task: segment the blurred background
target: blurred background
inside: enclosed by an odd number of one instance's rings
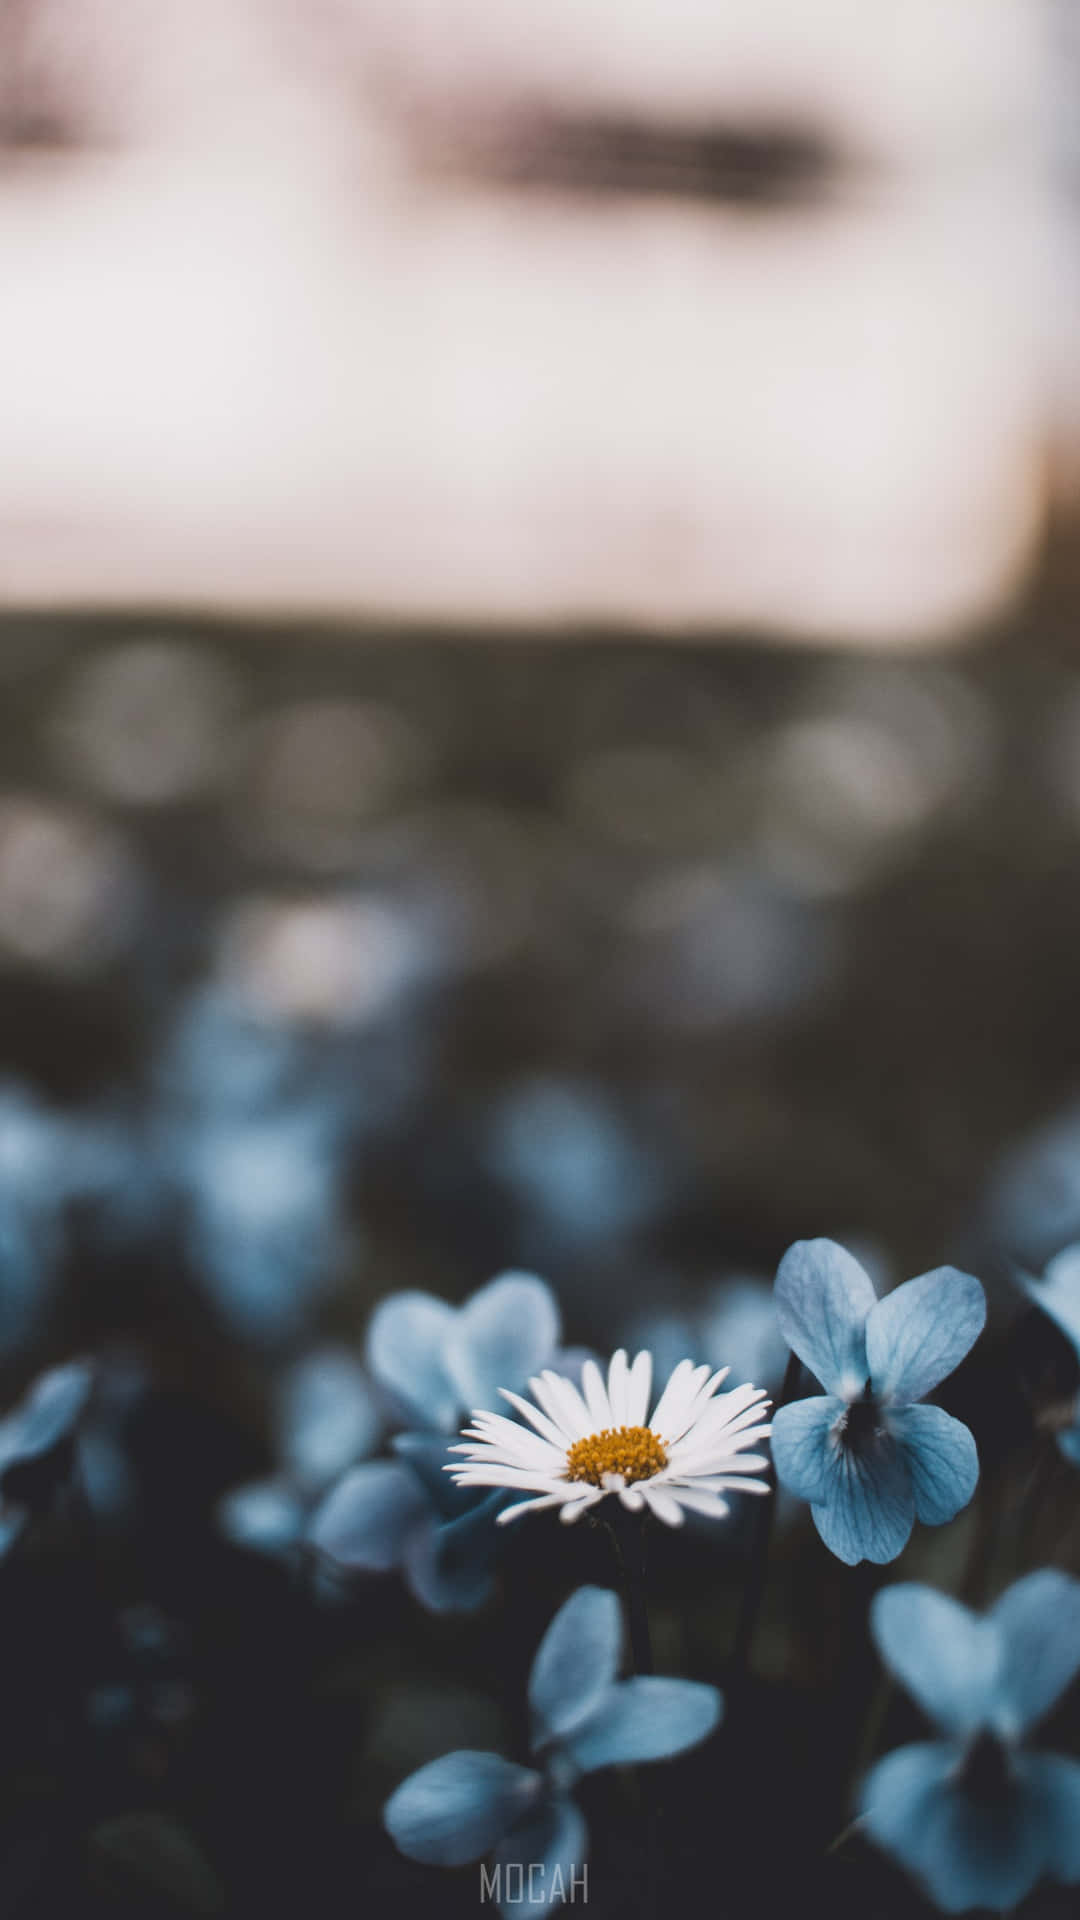
[[[1039,1413],[1076,1388],[1075,1359],[1009,1280],[1080,1235],[1080,429],[1076,113],[1080,36],[1068,9],[1003,0],[791,3],[467,0],[8,1],[0,10],[0,1373],[7,1405],[48,1362],[92,1354],[100,1388],[83,1460],[97,1543],[71,1567],[50,1531],[4,1564],[3,1911],[113,1914],[475,1911],[476,1878],[409,1867],[377,1828],[385,1794],[432,1753],[513,1736],[504,1694],[569,1586],[611,1576],[597,1544],[515,1538],[495,1616],[428,1615],[388,1575],[299,1606],[278,1499],[298,1369],[312,1361],[339,1418],[327,1461],[377,1451],[383,1413],[360,1371],[372,1305],[401,1286],[459,1300],[505,1267],[542,1272],[560,1296],[566,1338],[605,1351],[640,1334],[673,1361],[692,1344],[779,1386],[767,1283],[791,1239],[827,1233],[860,1251],[880,1287],[953,1259],[987,1283],[992,1330],[949,1392],[981,1443],[984,1504],[940,1535],[920,1529],[897,1569],[982,1599],[1023,1563],[1080,1567],[1073,1480],[1056,1468],[1035,1534],[1015,1543],[1021,1489],[1051,1447]],[[874,1671],[863,1627],[870,1582],[829,1560],[801,1510],[779,1506],[778,1555],[738,1759],[671,1770],[672,1910],[708,1897],[777,1914],[809,1888],[861,1920],[928,1912],[902,1877],[854,1847],[834,1853]],[[666,1542],[655,1595],[661,1665],[722,1681],[746,1564],[743,1519],[726,1538]],[[631,1913],[618,1793],[591,1806],[597,1915]],[[714,1796],[734,1809],[718,1869]],[[270,1506],[230,1507],[235,1490],[264,1487]]]

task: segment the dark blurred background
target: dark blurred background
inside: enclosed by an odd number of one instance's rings
[[[648,1777],[661,1795],[669,1911],[775,1914],[818,1900],[842,1920],[928,1912],[910,1885],[847,1831],[857,1773],[919,1723],[878,1681],[865,1607],[881,1578],[924,1577],[979,1604],[1029,1566],[1080,1567],[1075,1484],[1052,1435],[1077,1386],[1076,1357],[1013,1283],[1080,1234],[1080,705],[1077,501],[1075,33],[1063,9],[1000,0],[919,0],[888,18],[846,5],[553,3],[212,0],[149,12],[125,0],[15,0],[0,9],[0,1374],[7,1408],[46,1364],[90,1356],[96,1391],[57,1499],[6,1479],[10,1428],[0,1426],[0,1512],[29,1497],[34,1522],[11,1549],[0,1525],[0,1912],[21,1916],[472,1914],[478,1878],[410,1866],[380,1832],[379,1807],[406,1772],[448,1748],[521,1742],[524,1675],[550,1613],[582,1579],[613,1580],[601,1537],[534,1518],[513,1530],[497,1600],[478,1617],[427,1614],[392,1576],[313,1580],[295,1546],[303,1513],[337,1470],[383,1446],[388,1417],[362,1367],[371,1307],[402,1286],[460,1300],[504,1268],[539,1271],[558,1292],[568,1342],[732,1360],[775,1393],[782,1373],[767,1287],[791,1240],[826,1233],[857,1250],[881,1288],[952,1259],[987,1284],[990,1329],[942,1397],[977,1433],[983,1478],[972,1509],[882,1572],[831,1561],[798,1504],[778,1499],[772,1570],[748,1682],[731,1685],[724,1739]],[[650,1582],[660,1669],[725,1683],[751,1534],[744,1513],[653,1542]],[[632,1779],[586,1782],[596,1920],[635,1913],[642,1827]],[[1070,1895],[1036,1894],[1032,1917],[1070,1914]]]

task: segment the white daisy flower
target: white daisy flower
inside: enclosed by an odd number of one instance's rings
[[[746,1384],[722,1395],[716,1392],[731,1369],[713,1370],[684,1358],[675,1368],[648,1419],[653,1359],[648,1351],[639,1352],[631,1365],[623,1348],[611,1358],[606,1385],[594,1360],[584,1363],[581,1391],[570,1380],[548,1369],[528,1382],[537,1405],[502,1387],[499,1391],[528,1425],[524,1426],[499,1414],[476,1410],[456,1451],[467,1458],[446,1468],[460,1486],[517,1488],[531,1495],[498,1514],[500,1525],[532,1508],[559,1506],[562,1521],[572,1521],[612,1493],[630,1510],[648,1509],[670,1526],[681,1525],[685,1509],[720,1519],[730,1510],[721,1495],[728,1490],[768,1493],[768,1482],[756,1476],[769,1466],[766,1456],[750,1450],[772,1431],[761,1419],[770,1404],[764,1390]]]

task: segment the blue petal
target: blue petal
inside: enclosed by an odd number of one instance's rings
[[[427,1864],[457,1866],[476,1860],[491,1850],[533,1806],[544,1789],[541,1777],[492,1753],[464,1750],[442,1756],[419,1769],[398,1787],[383,1809],[384,1824],[398,1847],[407,1856]]]
[[[1064,1457],[1069,1460],[1071,1464],[1080,1466],[1080,1421],[1078,1423],[1058,1434],[1058,1446]]]
[[[773,1416],[771,1441],[773,1461],[781,1484],[801,1499],[812,1502],[824,1499],[830,1482],[830,1458],[829,1433],[846,1411],[844,1402],[833,1395],[812,1397],[780,1408]]]
[[[876,1304],[866,1323],[866,1352],[875,1395],[904,1403],[920,1400],[957,1367],[984,1328],[987,1308],[982,1286],[974,1277],[946,1266],[904,1283]]]
[[[419,1291],[402,1291],[383,1300],[374,1310],[367,1337],[367,1361],[375,1380],[415,1412],[422,1426],[450,1431],[455,1427],[463,1404],[458,1388],[447,1372],[445,1355],[457,1317],[457,1310],[435,1296]]]
[[[303,1531],[306,1517],[304,1504],[294,1490],[282,1483],[271,1480],[245,1485],[234,1489],[224,1496],[217,1509],[219,1522],[225,1535],[236,1545],[270,1554],[286,1552],[298,1541]]]
[[[1048,1262],[1041,1281],[1023,1272],[1016,1276],[1031,1300],[1053,1319],[1080,1354],[1080,1244],[1067,1247]]]
[[[1080,1669],[1080,1581],[1048,1567],[1018,1580],[996,1602],[989,1615],[1002,1636],[1004,1651],[999,1724],[1003,1733],[1024,1732],[1048,1712]]]
[[[507,1273],[475,1292],[460,1310],[447,1344],[446,1364],[464,1407],[470,1410],[500,1408],[499,1387],[520,1391],[530,1376],[549,1363],[560,1336],[560,1313],[554,1295],[544,1281],[526,1274]]]
[[[766,1281],[747,1277],[730,1279],[711,1289],[703,1318],[701,1344],[701,1358],[715,1358],[716,1364],[731,1364],[732,1371],[727,1383],[728,1389],[743,1384],[774,1386],[782,1381],[788,1354],[778,1326],[773,1291]],[[693,1341],[682,1348],[677,1358],[694,1352]]]
[[[494,1575],[502,1542],[495,1521],[498,1512],[513,1496],[500,1488],[478,1502],[463,1517],[445,1523],[422,1526],[409,1538],[404,1555],[404,1569],[409,1587],[421,1604],[431,1612],[472,1611],[486,1603],[494,1589]]]
[[[374,1395],[360,1364],[348,1350],[330,1347],[306,1355],[287,1375],[280,1393],[281,1455],[283,1466],[313,1491],[325,1486],[374,1447],[380,1423]]]
[[[310,1543],[344,1567],[357,1570],[386,1571],[399,1565],[411,1534],[430,1514],[430,1501],[410,1468],[395,1462],[378,1461],[361,1465],[347,1473],[316,1510],[309,1532]]]
[[[871,1838],[923,1880],[934,1901],[947,1912],[960,1912],[975,1906],[1004,1912],[1019,1902],[1040,1876],[1046,1861],[1046,1836],[1043,1822],[1020,1782],[1012,1795],[981,1806],[950,1779],[958,1756],[945,1744],[937,1743],[902,1747],[877,1764],[863,1784],[859,1808]]]
[[[475,1488],[458,1486],[445,1468],[449,1465],[460,1466],[460,1457],[450,1450],[455,1442],[445,1435],[410,1431],[394,1435],[390,1442],[391,1450],[416,1473],[441,1518],[451,1519],[473,1509],[478,1502]]]
[[[74,1362],[48,1370],[39,1377],[22,1403],[5,1427],[10,1429],[14,1453],[20,1458],[39,1457],[68,1436],[74,1428],[88,1401],[93,1380],[92,1368],[84,1362]]]
[[[1070,1883],[1080,1880],[1080,1763],[1075,1759],[1053,1754],[1030,1753],[1020,1756],[1017,1765],[1033,1806],[1038,1809],[1045,1836],[1045,1870],[1059,1880]]]
[[[863,1447],[837,1446],[829,1462],[829,1478],[824,1499],[812,1505],[812,1518],[825,1545],[846,1564],[853,1565],[864,1559],[882,1565],[896,1558],[910,1537],[915,1517],[914,1498],[910,1475],[899,1448],[886,1433]]]
[[[914,1405],[890,1409],[887,1414],[887,1427],[898,1442],[911,1475],[917,1518],[925,1524],[938,1525],[948,1522],[968,1504],[978,1483],[979,1463],[974,1439],[966,1426],[935,1405]]]
[[[574,1803],[567,1798],[553,1795],[546,1799],[498,1844],[493,1865],[498,1869],[501,1892],[500,1912],[509,1920],[520,1913],[539,1913],[587,1891],[585,1872],[587,1833],[584,1819]]]
[[[676,1679],[645,1677],[624,1681],[611,1687],[584,1727],[567,1739],[563,1749],[582,1773],[606,1766],[672,1757],[703,1741],[720,1722],[723,1704],[721,1693],[710,1685]]]
[[[555,1615],[542,1640],[532,1666],[529,1684],[529,1701],[537,1728],[536,1746],[547,1742],[554,1735],[565,1735],[582,1724],[596,1709],[616,1677],[622,1638],[621,1608],[614,1591],[587,1585],[577,1590]]]
[[[782,1258],[775,1281],[775,1296],[780,1329],[788,1345],[828,1391],[848,1398],[863,1389],[868,1373],[864,1332],[867,1317],[877,1301],[873,1286],[858,1262],[842,1247],[827,1239],[796,1242]]]
[[[919,1583],[897,1583],[878,1592],[871,1603],[870,1630],[882,1659],[927,1715],[948,1732],[964,1737],[989,1724],[999,1681],[1002,1638],[992,1622],[978,1617],[949,1596]]]

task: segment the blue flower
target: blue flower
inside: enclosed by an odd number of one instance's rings
[[[1068,1338],[1080,1361],[1080,1243],[1065,1248],[1049,1262],[1040,1281],[1021,1270],[1016,1277],[1030,1299],[1051,1318]],[[1064,1424],[1056,1431],[1059,1449],[1073,1464],[1080,1465],[1080,1396],[1064,1411]],[[1057,1427],[1056,1409],[1051,1422]]]
[[[770,1390],[781,1386],[787,1354],[777,1327],[772,1284],[765,1279],[737,1273],[709,1287],[702,1300],[681,1310],[666,1308],[641,1314],[634,1319],[623,1343],[631,1353],[644,1347],[652,1353],[656,1377],[670,1373],[685,1354],[695,1353],[713,1366],[729,1366],[728,1388],[753,1382]]]
[[[942,1738],[897,1748],[874,1766],[861,1787],[859,1812],[869,1835],[923,1882],[936,1904],[949,1913],[977,1907],[1001,1911],[1012,1909],[1044,1875],[1069,1883],[1080,1881],[1080,1762],[1060,1755],[1023,1749],[1022,1740],[1055,1703],[1080,1668],[1080,1582],[1050,1568],[1018,1580],[982,1618],[928,1586],[905,1582],[878,1593],[871,1608],[871,1629],[884,1662],[941,1730]]]
[[[546,1284],[533,1276],[511,1273],[491,1281],[458,1308],[423,1292],[401,1292],[383,1301],[373,1315],[367,1342],[367,1363],[376,1382],[397,1405],[406,1428],[391,1441],[396,1459],[367,1462],[348,1472],[316,1511],[309,1536],[316,1547],[345,1569],[375,1572],[401,1570],[415,1598],[431,1610],[467,1610],[483,1605],[492,1591],[501,1539],[492,1519],[510,1497],[503,1490],[481,1495],[455,1485],[443,1467],[459,1464],[451,1448],[466,1410],[501,1408],[500,1386],[523,1389],[529,1377],[557,1359],[560,1319],[557,1302]]]
[[[375,1395],[361,1364],[347,1348],[328,1346],[315,1349],[287,1369],[275,1389],[272,1413],[278,1469],[271,1477],[232,1488],[221,1500],[217,1513],[224,1533],[237,1545],[273,1556],[290,1553],[300,1542],[317,1499],[349,1468],[372,1451],[377,1441],[381,1418]]]
[[[432,1865],[461,1866],[494,1852],[494,1863],[514,1891],[500,1903],[504,1914],[545,1910],[571,1894],[571,1882],[579,1882],[587,1854],[586,1823],[570,1795],[579,1777],[601,1767],[669,1758],[703,1741],[719,1723],[722,1696],[710,1685],[667,1678],[617,1679],[621,1639],[621,1614],[616,1594],[606,1589],[582,1587],[556,1613],[538,1649],[528,1682],[533,1766],[516,1765],[491,1752],[454,1751],[422,1767],[401,1784],[384,1807],[384,1823],[399,1849],[411,1858]]]
[[[916,1518],[934,1526],[952,1519],[970,1500],[979,1476],[975,1444],[967,1427],[938,1407],[916,1404],[960,1364],[985,1322],[985,1300],[979,1281],[952,1268],[942,1268],[908,1281],[878,1301],[869,1278],[850,1254],[830,1240],[796,1242],[779,1265],[775,1291],[780,1328],[790,1347],[826,1388],[826,1393],[782,1408],[773,1419],[773,1455],[780,1483],[811,1505],[814,1522],[826,1546],[845,1563],[892,1561],[906,1545]]]

